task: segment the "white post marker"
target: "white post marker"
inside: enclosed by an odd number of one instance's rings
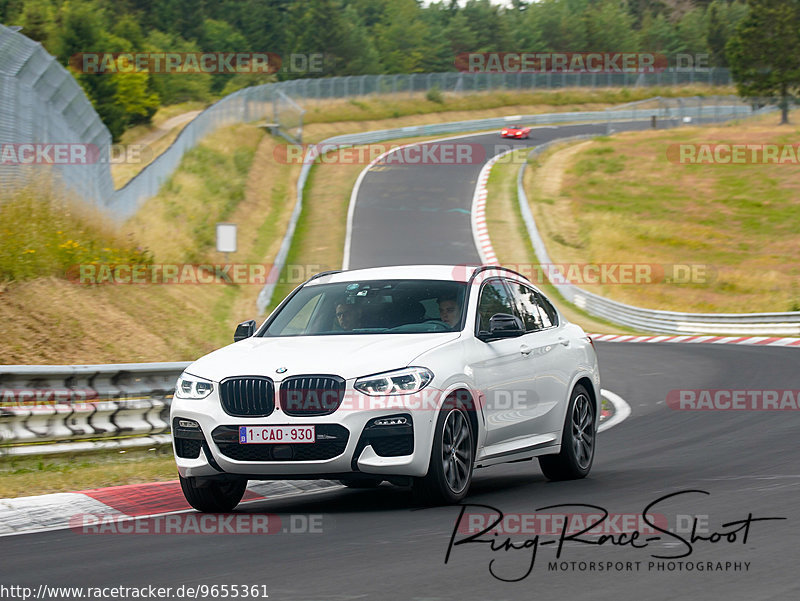
[[[226,254],[226,262],[228,259],[228,253],[233,253],[237,251],[237,225],[232,223],[216,223],[216,250]]]

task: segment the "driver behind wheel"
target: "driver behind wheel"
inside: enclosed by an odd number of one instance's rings
[[[456,296],[441,296],[437,299],[439,310],[440,320],[452,329],[456,329],[459,324],[461,315],[461,307]]]
[[[336,305],[335,314],[338,326],[345,331],[351,331],[360,327],[361,327],[361,307],[358,305],[342,302]]]

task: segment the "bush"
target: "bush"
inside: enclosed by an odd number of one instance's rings
[[[435,84],[426,94],[426,99],[432,102],[440,104],[444,104],[444,98],[440,88]]]

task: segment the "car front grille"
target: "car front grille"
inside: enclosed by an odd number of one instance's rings
[[[336,411],[344,398],[345,388],[345,380],[337,376],[325,375],[304,375],[287,378],[280,386],[280,409],[288,415],[299,417],[328,415]]]
[[[221,382],[219,390],[220,398],[223,409],[229,415],[239,417],[268,417],[275,409],[274,396],[274,383],[270,378],[257,376],[248,376],[246,377],[235,377],[226,379]]]
[[[274,461],[317,461],[331,459],[340,455],[345,451],[349,437],[349,431],[342,426],[334,424],[315,425],[316,441],[312,444],[305,443],[289,444],[239,444],[238,439],[238,426],[219,426],[212,432],[212,437],[222,454],[231,459],[239,461],[267,462]]]

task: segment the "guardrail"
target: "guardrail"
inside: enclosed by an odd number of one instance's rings
[[[303,203],[303,193],[308,176],[316,158],[322,153],[336,148],[360,145],[402,138],[499,129],[510,123],[522,122],[531,126],[573,123],[601,123],[610,124],[616,121],[642,120],[655,118],[681,121],[685,118],[721,121],[753,114],[753,106],[738,103],[706,105],[702,104],[714,99],[693,97],[684,99],[677,107],[662,106],[650,108],[552,113],[529,115],[521,115],[413,126],[334,136],[308,148],[304,158],[296,189],[296,203],[280,248],[274,261],[273,271],[278,274],[283,270]],[[270,303],[276,286],[275,277],[260,290],[257,302],[258,314],[263,314]],[[659,96],[633,104],[662,101]],[[697,104],[689,104],[693,99]]]
[[[0,455],[19,455],[147,445],[169,442],[169,407],[176,380],[189,362],[100,365],[58,366],[0,366]]]
[[[169,405],[176,380],[189,362],[69,366],[0,366],[0,454],[18,455],[146,445],[169,442]],[[297,202],[275,263],[278,268],[283,268],[302,207],[303,189],[314,160],[326,145],[355,145],[399,138],[496,129],[512,121],[520,120],[532,125],[559,123],[611,123],[619,120],[648,119],[654,115],[661,118],[694,117],[721,119],[749,115],[752,107],[732,105],[683,107],[677,116],[674,109],[629,109],[618,111],[577,112],[507,117],[408,127],[332,137],[307,150],[297,188]],[[610,320],[626,311],[637,321],[635,327],[659,331],[655,322],[651,315],[669,313],[641,309],[601,298],[571,286],[559,288],[568,300]],[[519,174],[520,205],[526,220],[534,247],[540,259],[549,260],[521,189],[522,168]],[[274,284],[268,284],[261,292],[258,303],[261,312],[268,305],[274,290]],[[758,314],[765,319],[786,314]],[[673,316],[693,316],[672,312]],[[641,320],[649,318],[651,326]],[[546,144],[533,150],[543,150]],[[720,318],[740,316],[714,316]]]
[[[66,69],[38,43],[15,30],[0,24],[0,143],[18,144],[39,143],[94,144],[101,160],[91,164],[54,165],[64,187],[74,191],[79,197],[108,211],[111,217],[121,221],[129,217],[169,179],[185,153],[207,134],[222,126],[261,119],[267,115],[280,124],[279,134],[298,140],[302,132],[302,110],[291,99],[331,99],[386,94],[416,94],[434,89],[450,93],[469,93],[499,90],[532,90],[574,87],[634,87],[690,84],[731,85],[730,71],[724,68],[670,69],[656,73],[470,73],[458,72],[352,76],[289,80],[245,88],[221,99],[188,124],[169,148],[119,190],[114,189],[110,168],[111,135],[78,84]],[[0,168],[0,184],[7,188],[22,186],[34,172],[31,165],[2,164]]]
[[[552,270],[556,276],[550,279],[552,284],[567,301],[590,314],[614,323],[645,331],[675,334],[692,334],[800,336],[800,312],[746,313],[739,314],[725,313],[693,313],[646,309],[611,300],[585,290],[566,281],[558,267],[554,266]],[[543,239],[537,228],[523,185],[524,172],[527,166],[526,162],[520,166],[517,177],[517,193],[520,210],[535,253],[541,264],[554,265],[548,253]],[[591,136],[575,136],[550,142],[534,147],[528,155],[530,159],[554,145]]]

